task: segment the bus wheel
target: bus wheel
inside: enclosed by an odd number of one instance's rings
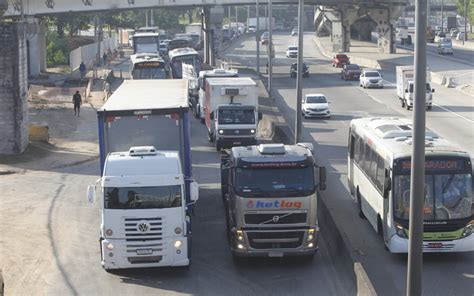
[[[360,218],[364,219],[366,218],[362,210],[361,199],[359,191],[359,190],[358,188],[356,192],[357,202],[358,210],[358,214]]]

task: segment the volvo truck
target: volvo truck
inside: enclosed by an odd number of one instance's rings
[[[298,255],[312,257],[318,249],[317,239],[318,235],[317,203],[319,192],[326,189],[326,168],[316,164],[312,145],[307,143],[302,143],[294,145],[274,144],[261,144],[257,146],[239,147],[234,147],[221,155],[221,187],[226,219],[227,236],[231,251],[235,258],[249,256],[278,257]]]

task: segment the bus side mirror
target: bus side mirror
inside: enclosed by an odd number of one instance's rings
[[[190,184],[190,199],[192,203],[196,203],[198,201],[199,197],[199,190],[198,183],[194,181],[193,180]]]
[[[326,168],[324,167],[319,167],[319,189],[321,190],[325,190],[326,188]]]
[[[262,120],[263,116],[264,115],[260,112],[258,112],[258,121]]]
[[[87,189],[87,198],[89,203],[94,203],[95,198],[96,186],[94,185],[89,185]]]
[[[214,120],[214,112],[213,110],[210,114],[210,119],[213,120]]]
[[[384,182],[383,198],[385,199],[388,198],[388,194],[391,189],[391,178],[389,177],[385,177]]]

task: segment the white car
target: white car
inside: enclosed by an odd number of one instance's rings
[[[374,70],[364,70],[360,76],[359,80],[360,82],[359,83],[360,87],[366,88],[375,87],[382,88],[384,87],[383,82],[383,77],[378,71]]]
[[[307,94],[304,98],[302,104],[302,114],[305,119],[309,117],[319,117],[330,118],[331,116],[329,107],[329,103],[326,98],[323,94]]]
[[[297,36],[298,34],[298,29],[293,29],[291,32],[291,36]]]
[[[288,46],[286,53],[286,57],[289,58],[296,58],[298,54],[298,46]]]

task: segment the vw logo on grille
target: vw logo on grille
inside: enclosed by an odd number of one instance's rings
[[[280,218],[279,216],[273,216],[272,220],[274,223],[278,223],[278,222]]]
[[[137,230],[140,232],[144,232],[142,233],[148,232],[150,228],[150,224],[145,222],[142,222],[137,225]]]

